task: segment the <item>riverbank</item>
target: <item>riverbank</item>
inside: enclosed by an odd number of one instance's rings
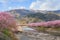
[[[60,40],[60,36],[58,34],[58,36],[47,33],[41,32],[24,32],[16,34],[17,38],[20,40]]]

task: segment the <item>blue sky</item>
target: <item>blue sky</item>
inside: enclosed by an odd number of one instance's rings
[[[4,11],[14,9],[28,9],[41,10],[60,10],[60,0],[0,0],[0,11]]]

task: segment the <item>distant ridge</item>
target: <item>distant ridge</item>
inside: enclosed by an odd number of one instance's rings
[[[28,19],[33,19],[33,18],[36,19],[36,21],[42,20],[42,21],[60,20],[60,10],[56,10],[56,11],[46,11],[46,10],[27,10],[27,9],[14,9],[14,10],[6,11],[9,12],[16,16],[18,14],[19,15],[18,20],[19,18],[25,19],[25,18],[28,18]],[[38,20],[37,20],[38,19]]]

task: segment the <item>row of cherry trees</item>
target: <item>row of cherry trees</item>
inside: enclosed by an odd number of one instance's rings
[[[52,21],[45,22],[33,23],[29,23],[28,26],[32,26],[30,27],[35,26],[47,27],[60,27],[60,20],[56,20]]]

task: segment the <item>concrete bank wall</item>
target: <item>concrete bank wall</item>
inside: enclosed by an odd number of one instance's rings
[[[21,40],[60,40],[60,36],[56,36],[52,35],[45,33],[47,34],[43,33],[30,33],[24,32],[26,33],[21,33],[17,34],[18,39]]]

